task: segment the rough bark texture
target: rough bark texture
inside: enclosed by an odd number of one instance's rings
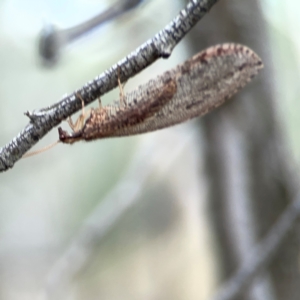
[[[264,237],[284,209],[291,201],[297,188],[289,172],[289,165],[285,139],[278,114],[277,101],[283,99],[276,99],[276,90],[273,78],[274,74],[272,67],[271,48],[267,34],[267,30],[258,0],[248,1],[230,0],[232,1],[221,1],[203,22],[192,31],[189,36],[189,42],[193,53],[214,44],[226,42],[236,42],[247,45],[261,56],[265,66],[264,70],[255,81],[235,97],[232,102],[202,120],[207,147],[206,156],[208,178],[210,185],[210,200],[212,218],[220,248],[220,265],[223,279],[230,277],[242,262],[255,244]],[[298,257],[300,242],[295,227],[278,251],[267,272],[255,281],[244,295],[244,299],[285,299],[294,300],[299,299],[300,294]]]
[[[153,37],[108,70],[86,84],[81,88],[75,92],[63,98],[60,102],[56,103],[51,106],[39,110],[25,113],[30,118],[30,123],[10,142],[2,148],[0,148],[0,173],[13,167],[14,163],[20,159],[25,153],[53,128],[65,119],[81,109],[82,105],[81,101],[77,94],[79,93],[84,100],[85,105],[90,103],[114,88],[118,86],[118,78],[122,83],[137,74],[159,58],[166,58],[170,56],[174,48],[190,30],[210,9],[218,0],[191,0],[168,25]]]

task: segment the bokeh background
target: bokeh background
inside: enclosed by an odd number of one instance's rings
[[[208,210],[208,187],[204,162],[204,140],[197,121],[192,121],[180,126],[140,136],[58,146],[44,153],[18,162],[13,169],[0,175],[0,299],[210,299],[219,285],[218,245],[215,240]],[[64,94],[72,92],[125,56],[160,30],[184,7],[184,0],[146,0],[134,10],[107,23],[65,48],[56,64],[51,67],[43,65],[38,54],[38,37],[45,24],[54,23],[62,29],[80,23],[112,5],[114,1],[68,1],[0,0],[0,115],[1,119],[0,146],[5,145],[28,123],[27,118],[23,115],[25,111],[44,107],[59,101]],[[300,106],[299,63],[300,51],[298,3],[294,1],[261,0],[260,5],[265,20],[271,50],[268,54],[274,73],[269,76],[275,79],[278,114],[293,164],[297,168],[300,160],[299,117]],[[127,91],[185,60],[193,52],[184,38],[168,60],[160,60],[125,85]],[[57,140],[58,132],[54,130],[34,148],[40,148]],[[101,99],[106,104],[116,99],[120,91],[116,90]]]

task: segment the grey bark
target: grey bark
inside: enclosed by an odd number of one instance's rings
[[[271,48],[259,1],[245,1],[234,0],[220,2],[208,17],[189,34],[189,42],[193,53],[214,44],[224,42],[237,42],[247,45],[261,56],[265,66],[264,70],[253,83],[236,96],[232,102],[202,120],[204,130],[205,142],[207,146],[205,159],[210,189],[210,202],[212,221],[215,228],[220,251],[219,254],[222,279],[229,278],[238,267],[244,262],[251,250],[266,234],[294,197],[297,186],[295,182],[295,176],[291,175],[289,165],[293,163],[287,160],[288,154],[287,145],[278,112],[277,102],[285,99],[276,99],[276,90],[274,80],[271,55]],[[297,232],[298,224],[293,229],[280,247],[267,272],[255,281],[248,290],[243,293],[244,299],[285,299],[294,300],[299,299],[300,291],[300,281],[298,259],[300,241]]]
[[[106,71],[73,93],[65,97],[59,102],[46,108],[35,111],[25,113],[30,119],[30,123],[9,143],[0,149],[0,172],[6,171],[10,168],[34,145],[53,128],[65,119],[81,109],[82,105],[80,98],[77,95],[78,92],[84,100],[85,104],[89,104],[114,88],[118,86],[118,78],[123,83],[147,67],[159,58],[166,58],[170,56],[174,48],[190,30],[210,9],[218,0],[190,0],[184,9],[175,17],[173,21],[151,39]]]

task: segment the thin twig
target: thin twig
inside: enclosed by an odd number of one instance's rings
[[[212,300],[232,300],[239,296],[252,281],[268,263],[269,263],[291,229],[292,229],[299,218],[300,212],[300,191],[294,201],[287,207],[266,237],[255,249],[253,249],[248,258],[231,278],[225,283],[220,291]]]
[[[46,24],[42,30],[39,41],[39,53],[43,60],[44,64],[52,64],[57,61],[60,52],[64,46],[78,38],[87,33],[96,27],[132,9],[142,2],[144,0],[119,0],[113,4],[104,11],[100,13],[92,18],[84,22],[69,28],[61,29],[56,26],[52,24]]]
[[[0,149],[0,173],[13,167],[14,163],[20,159],[25,153],[53,128],[59,124],[63,120],[82,108],[81,100],[75,94],[79,93],[85,101],[85,104],[89,104],[118,85],[118,74],[119,72],[121,82],[126,81],[147,67],[157,59],[162,57],[166,58],[170,56],[174,48],[186,34],[209,10],[218,0],[190,0],[187,5],[171,23],[149,40],[133,52],[106,71],[71,94],[62,99],[60,102],[46,108],[25,113],[30,119],[30,123],[14,138],[7,145]]]

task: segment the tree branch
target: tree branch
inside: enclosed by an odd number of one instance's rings
[[[252,250],[248,257],[233,276],[225,283],[220,291],[212,300],[230,300],[235,299],[251,284],[253,280],[271,261],[274,255],[279,248],[290,231],[295,225],[298,220],[299,222],[300,208],[300,194],[299,191],[295,198],[288,206],[271,229],[265,238],[265,239]]]
[[[45,64],[52,64],[56,62],[63,47],[67,44],[73,41],[83,35],[87,33],[96,27],[123,14],[143,2],[143,0],[119,0],[113,4],[105,10],[100,13],[92,18],[84,22],[68,28],[62,29],[58,28],[52,24],[46,24],[42,30],[39,40],[39,53]]]
[[[46,108],[25,113],[30,119],[30,123],[9,143],[0,149],[0,172],[6,171],[10,168],[34,145],[53,128],[59,124],[60,122],[79,110],[82,106],[81,101],[76,95],[78,92],[82,97],[87,105],[88,104],[114,88],[118,86],[118,76],[122,82],[126,81],[144,69],[159,58],[168,58],[171,54],[174,48],[186,34],[209,10],[218,0],[190,0],[185,8],[174,19],[174,20],[152,38],[119,62],[93,80],[87,83],[81,88],[69,95],[65,97],[59,102]]]

